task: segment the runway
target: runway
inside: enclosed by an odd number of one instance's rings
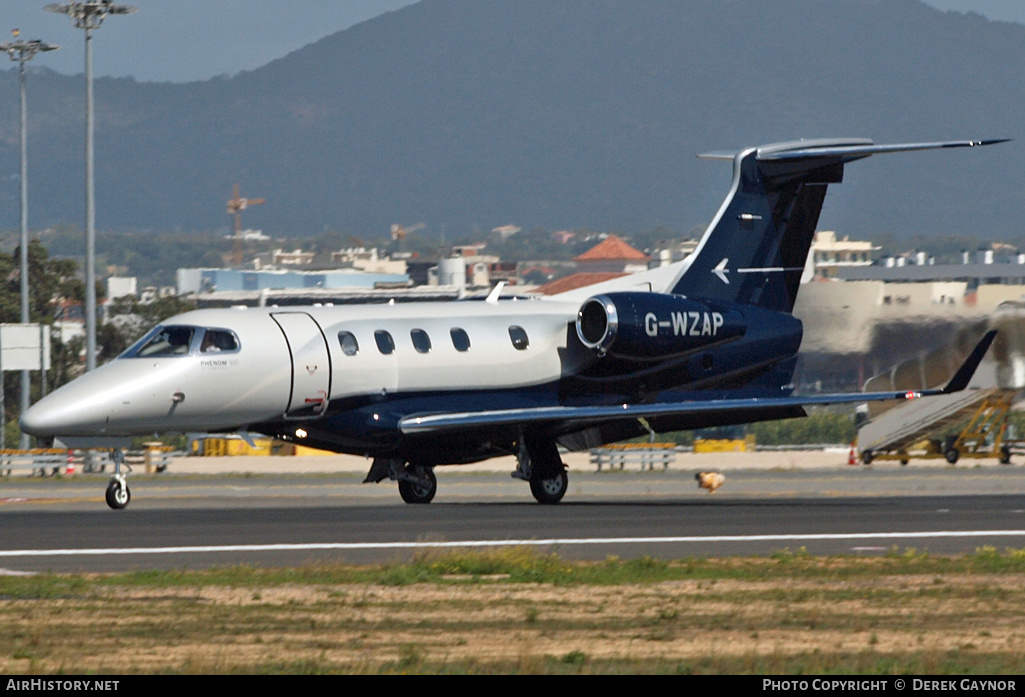
[[[439,494],[430,506],[403,505],[392,482],[363,486],[356,473],[245,476],[169,474],[131,478],[133,500],[127,511],[111,511],[102,503],[104,476],[89,476],[60,481],[15,477],[0,484],[0,566],[7,573],[46,571],[114,571],[131,569],[201,567],[237,564],[288,565],[332,561],[362,563],[404,560],[430,549],[476,548],[498,545],[528,545],[570,558],[599,560],[611,555],[627,558],[648,555],[664,558],[759,554],[802,549],[813,554],[878,554],[894,548],[939,553],[969,553],[982,546],[1025,548],[1025,467],[828,468],[788,470],[738,469],[727,472],[727,486],[712,496],[697,488],[691,470],[601,473],[571,469],[571,489],[560,506],[536,505],[523,482],[511,479],[507,472],[439,471]]]

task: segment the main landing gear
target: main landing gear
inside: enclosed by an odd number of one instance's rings
[[[114,473],[107,488],[105,495],[106,502],[109,507],[116,510],[121,510],[127,507],[132,497],[126,479],[126,475],[121,472],[122,464],[131,471],[125,460],[122,448],[112,448],[111,457],[114,463]]]
[[[559,455],[555,441],[527,442],[521,437],[517,454],[518,467],[512,476],[529,482],[531,493],[539,504],[556,504],[560,502],[568,489],[568,475]]]
[[[517,455],[518,466],[511,476],[528,482],[533,496],[539,504],[558,504],[568,491],[568,475],[554,441],[525,441],[521,438]],[[411,504],[429,504],[437,493],[437,480],[432,466],[423,464],[408,464],[399,459],[377,458],[373,462],[363,483],[378,483],[387,479],[397,482],[400,495],[405,502]]]
[[[437,480],[432,467],[425,465],[408,465],[399,460],[377,458],[373,463],[364,483],[375,483],[388,479],[398,482],[399,494],[407,504],[429,504],[433,499],[437,490]]]

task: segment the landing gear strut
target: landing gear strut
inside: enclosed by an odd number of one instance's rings
[[[114,463],[115,470],[105,493],[105,499],[108,506],[116,510],[121,510],[127,507],[132,497],[126,479],[126,475],[121,472],[122,464],[130,470],[125,461],[123,451],[119,448],[113,448],[111,452],[111,458]]]

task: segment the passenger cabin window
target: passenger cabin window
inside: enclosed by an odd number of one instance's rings
[[[378,347],[381,353],[387,355],[394,352],[395,346],[392,336],[387,331],[381,330],[377,330],[375,333],[375,339]]]
[[[187,355],[195,332],[197,328],[188,326],[169,326],[158,328],[132,355],[139,357],[155,357]]]
[[[204,332],[200,348],[200,353],[233,352],[239,350],[239,345],[234,333],[226,330],[206,329]]]
[[[357,354],[359,350],[358,343],[355,336],[351,333],[346,331],[340,331],[338,334],[338,341],[345,356],[353,356]]]
[[[430,353],[432,346],[429,335],[422,329],[413,329],[411,332],[411,337],[414,348],[419,353]]]
[[[468,351],[470,347],[470,340],[466,332],[460,328],[453,328],[450,332],[453,344],[457,351],[462,352]]]
[[[509,333],[513,346],[518,350],[526,350],[529,346],[529,339],[524,329],[518,326],[511,326],[509,329]]]

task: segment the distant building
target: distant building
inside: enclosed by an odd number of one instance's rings
[[[384,256],[380,256],[377,248],[366,249],[361,247],[330,252],[330,264],[335,268],[351,268],[369,273],[386,274],[407,274],[407,262],[403,259],[395,259]]]
[[[552,281],[538,288],[536,292],[543,294],[552,295],[616,278],[647,269],[651,260],[649,256],[637,250],[615,235],[610,235],[597,245],[574,259],[578,271],[572,275]]]
[[[323,288],[327,289],[350,288],[373,288],[382,285],[409,285],[409,274],[378,274],[349,269],[319,271],[277,270],[255,270],[199,268],[183,268],[177,270],[176,276],[178,295],[217,291],[251,291],[285,289]]]
[[[609,235],[600,243],[586,252],[574,258],[578,268],[581,272],[592,273],[633,273],[647,269],[651,258],[647,255],[631,246],[618,236]]]
[[[852,241],[845,235],[842,240],[837,240],[835,231],[820,231],[815,233],[811,249],[816,276],[827,278],[836,278],[841,269],[872,266],[873,260],[873,253],[881,249],[866,241]]]
[[[121,297],[130,296],[137,296],[137,277],[122,277],[112,276],[107,279],[107,300],[113,300]]]
[[[492,230],[493,234],[498,234],[501,240],[505,240],[514,235],[520,232],[523,229],[514,225],[506,225],[504,226],[497,227]]]
[[[316,255],[314,252],[308,252],[298,249],[288,252],[277,248],[272,255],[272,265],[277,266],[308,266],[312,264]]]

